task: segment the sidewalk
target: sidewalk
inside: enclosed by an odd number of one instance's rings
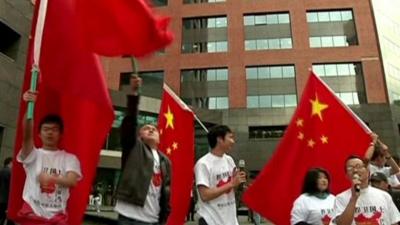
[[[118,213],[117,215],[117,213],[113,211],[113,207],[107,206],[102,206],[99,213],[95,211],[95,210],[91,208],[85,213],[85,217],[83,225],[112,225],[117,224]],[[252,223],[248,222],[248,220],[247,216],[239,216],[239,224],[242,225],[252,225]],[[185,225],[198,225],[198,216],[196,213],[195,217],[195,221],[190,221],[185,223]],[[262,224],[265,225],[271,225],[273,224],[264,221]]]

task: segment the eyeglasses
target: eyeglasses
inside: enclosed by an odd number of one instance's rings
[[[355,169],[360,170],[361,169],[365,169],[365,166],[362,164],[357,164],[355,165],[346,167],[347,171],[354,171]]]

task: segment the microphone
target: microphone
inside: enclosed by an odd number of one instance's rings
[[[238,163],[239,171],[242,171],[240,172],[245,171],[245,160],[244,159],[240,159]]]
[[[355,192],[358,193],[360,192],[360,186],[361,185],[357,184],[355,186]],[[354,179],[359,181],[360,180],[360,176],[358,174],[354,174],[353,176],[353,180]]]
[[[238,163],[239,170],[240,172],[244,172],[245,170],[245,161],[244,159],[240,159]],[[244,190],[244,183],[241,183],[239,186],[239,190],[242,191]]]

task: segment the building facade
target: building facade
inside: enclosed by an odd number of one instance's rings
[[[237,143],[232,153],[235,159],[245,159],[250,170],[255,172],[260,170],[270,157],[291,118],[311,69],[323,79],[343,101],[348,105],[395,151],[399,151],[399,115],[393,102],[399,98],[399,73],[398,64],[399,23],[400,19],[394,7],[386,7],[400,2],[400,1],[331,1],[305,0],[300,1],[286,0],[275,1],[255,0],[243,1],[221,0],[166,0],[155,2],[157,12],[171,17],[171,29],[175,35],[175,41],[165,49],[150,57],[139,60],[139,70],[145,82],[151,88],[144,87],[143,95],[157,99],[160,95],[161,84],[164,80],[186,103],[194,107],[199,118],[208,125],[219,123],[230,125],[235,132]],[[132,70],[132,63],[130,58],[104,59],[108,69],[108,80],[112,90],[123,90],[128,76]],[[203,131],[199,127],[197,135],[196,152],[198,157],[208,150]],[[158,110],[149,110],[143,105],[142,110],[156,115]],[[385,13],[388,8],[393,10],[391,14]],[[387,21],[391,21],[391,28],[387,28]],[[383,47],[382,43],[389,47]]]
[[[19,108],[19,101],[21,94],[21,88],[24,76],[26,56],[28,43],[28,39],[30,34],[31,20],[33,12],[33,7],[30,1],[26,0],[0,0],[0,161],[3,162],[4,158],[11,156],[14,146]]]

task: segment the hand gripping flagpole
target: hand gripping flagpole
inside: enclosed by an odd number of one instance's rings
[[[140,77],[139,74],[139,66],[137,61],[134,56],[130,56],[132,68],[132,73],[138,76],[139,77]],[[139,96],[141,93],[141,87],[139,86],[138,91]]]
[[[31,77],[30,90],[31,91],[35,92],[37,89],[37,83],[40,71],[39,68],[40,53],[42,41],[43,32],[45,20],[46,15],[47,11],[48,0],[41,0],[40,2],[37,21],[35,31],[33,51],[33,60]],[[27,115],[27,119],[33,119],[34,110],[34,106],[35,106],[34,102],[30,101],[28,104]]]

